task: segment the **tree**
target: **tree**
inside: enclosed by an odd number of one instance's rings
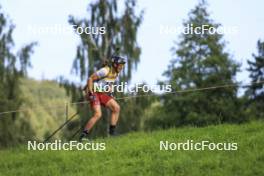
[[[256,118],[264,117],[263,105],[264,101],[264,87],[263,83],[257,84],[255,83],[260,82],[264,82],[264,42],[260,40],[258,40],[257,45],[257,54],[253,54],[253,61],[248,60],[249,67],[248,70],[250,73],[249,77],[253,83],[251,86],[249,86],[246,92],[246,95],[249,99],[249,104],[251,104],[251,110],[252,110],[255,117]]]
[[[124,80],[128,80],[131,78],[131,74],[132,70],[136,67],[138,63],[141,50],[137,43],[137,34],[138,28],[142,21],[143,11],[137,16],[134,9],[136,6],[136,0],[125,0],[125,9],[121,16],[118,9],[117,0],[99,0],[95,2],[90,4],[88,9],[89,15],[87,19],[83,19],[79,20],[70,15],[69,23],[74,26],[77,31],[79,26],[83,29],[90,29],[96,27],[100,27],[104,32],[100,34],[87,34],[84,32],[80,34],[81,42],[78,46],[77,49],[76,57],[73,64],[73,69],[77,75],[79,75],[81,80],[86,80],[88,76],[92,74],[96,69],[100,68],[102,64],[105,60],[110,58],[112,54],[114,54],[116,48],[119,48],[120,53],[128,58],[127,67],[123,75]]]
[[[87,18],[82,19],[78,19],[72,16],[69,17],[69,23],[75,27],[76,32],[79,36],[81,41],[77,48],[76,56],[74,60],[72,69],[76,75],[80,78],[81,81],[85,81],[93,72],[101,67],[113,54],[119,54],[128,58],[128,61],[125,68],[122,73],[120,81],[129,81],[132,76],[132,71],[138,66],[141,50],[137,43],[137,32],[143,18],[143,11],[140,11],[137,15],[135,11],[136,5],[136,0],[125,0],[124,11],[120,12],[117,0],[99,0],[89,4]],[[73,101],[80,100],[84,100],[82,96],[81,89],[75,84],[73,84],[68,81],[59,81],[62,82],[72,97]],[[105,124],[107,120],[104,116],[101,121],[94,129],[94,134],[105,134]],[[80,113],[82,125],[86,121],[91,111],[84,108],[77,108]]]
[[[27,68],[31,66],[30,61],[30,55],[33,51],[33,47],[37,43],[31,43],[22,47],[19,52],[15,55],[12,51],[14,46],[14,42],[12,37],[12,33],[14,29],[14,26],[4,14],[0,6],[0,87],[1,91],[0,96],[0,112],[13,110],[18,109],[21,105],[23,101],[20,95],[21,93],[19,87],[20,78],[27,76]],[[26,121],[20,119],[20,123],[16,123],[18,116],[16,112],[11,114],[5,114],[5,116],[1,115],[0,118],[0,145],[8,145],[11,143],[17,142],[23,138],[23,135],[27,137],[31,136],[30,129]]]
[[[226,43],[223,39],[223,35],[216,33],[210,33],[209,28],[217,28],[221,25],[214,22],[207,11],[207,4],[205,1],[201,1],[189,12],[189,19],[183,23],[184,27],[193,26],[193,29],[204,26],[204,33],[195,33],[190,30],[182,34],[176,46],[172,48],[174,58],[164,74],[169,79],[163,83],[166,84],[171,84],[173,88],[173,91],[194,89],[227,84],[233,84],[235,76],[238,70],[239,66],[230,56],[225,50]],[[214,124],[218,123],[240,121],[242,120],[237,111],[237,88],[233,87],[224,88],[204,91],[198,91],[166,96],[163,97],[163,106],[164,110],[159,110],[159,112],[163,112],[163,119],[159,121],[159,126],[165,127],[188,124],[201,125]],[[153,121],[151,124],[155,124]]]

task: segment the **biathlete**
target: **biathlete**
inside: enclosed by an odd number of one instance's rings
[[[123,69],[126,62],[126,59],[122,57],[118,56],[112,56],[111,60],[111,64],[100,69],[94,73],[88,78],[86,87],[85,88],[86,97],[90,102],[91,107],[93,110],[93,115],[89,120],[80,136],[79,140],[82,141],[83,138],[87,137],[95,123],[100,119],[102,115],[101,106],[103,106],[110,109],[111,111],[111,119],[109,128],[109,132],[110,136],[115,135],[115,129],[118,121],[120,109],[119,105],[113,97],[112,94],[111,85],[113,85],[122,69]],[[107,90],[104,87],[111,88]],[[94,86],[94,84],[96,84],[99,86]]]

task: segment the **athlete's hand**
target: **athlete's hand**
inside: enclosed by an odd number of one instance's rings
[[[113,98],[115,98],[113,94],[113,92],[111,92],[107,94],[109,96]]]
[[[89,100],[94,101],[96,98],[95,94],[93,92],[89,92],[88,95]]]

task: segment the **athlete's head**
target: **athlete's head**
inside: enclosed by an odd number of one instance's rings
[[[124,57],[118,56],[112,56],[111,60],[112,62],[113,67],[115,68],[117,72],[120,72],[123,68],[126,62],[126,59]]]

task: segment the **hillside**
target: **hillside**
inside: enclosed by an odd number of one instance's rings
[[[65,113],[66,109],[66,102],[70,102],[70,98],[66,96],[66,92],[64,88],[59,86],[56,82],[52,81],[45,80],[43,81],[39,81],[31,79],[23,79],[21,82],[22,95],[24,100],[22,107],[19,109],[24,109],[28,110],[20,114],[20,118],[27,119],[31,125],[31,126],[36,134],[35,138],[39,140],[43,140],[44,136],[49,134],[61,125],[65,121],[66,117]],[[68,113],[71,114],[75,113],[75,109],[69,105]],[[60,133],[56,136],[59,137]]]
[[[264,139],[264,122],[259,121],[241,125],[223,125],[198,128],[189,127],[144,133],[145,132],[133,133],[114,138],[100,139],[94,142],[105,142],[106,146],[106,150],[102,151],[39,151],[27,151],[27,144],[18,148],[4,150],[0,151],[0,175],[81,175],[163,175],[238,175],[264,175]],[[179,142],[185,142],[189,139],[198,142],[205,140],[216,143],[225,142],[237,143],[238,150],[232,151],[212,151],[208,150],[200,151],[180,151],[176,150],[170,151],[160,150],[160,141]]]

